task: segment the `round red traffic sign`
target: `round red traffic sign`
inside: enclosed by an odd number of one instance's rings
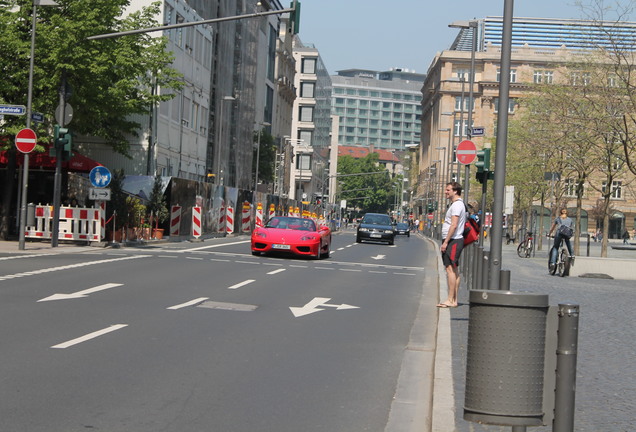
[[[28,153],[32,152],[35,147],[37,138],[36,134],[31,128],[26,128],[19,131],[16,136],[15,143],[18,150],[23,153]]]
[[[468,140],[463,140],[457,147],[457,160],[462,164],[466,165],[471,164],[475,160],[477,151],[476,146],[472,141]]]

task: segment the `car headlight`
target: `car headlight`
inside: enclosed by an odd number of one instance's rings
[[[395,232],[392,230],[385,230],[384,232],[387,233],[392,234]]]
[[[304,241],[312,240],[316,240],[316,236],[312,235],[308,235],[301,237],[301,240]]]
[[[364,232],[370,231],[366,228],[362,227],[361,227],[360,226],[359,231]]]
[[[258,237],[265,238],[267,237],[266,233],[263,231],[255,231],[253,235],[254,237]]]

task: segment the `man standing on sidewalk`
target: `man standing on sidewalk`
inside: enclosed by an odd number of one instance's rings
[[[443,262],[446,269],[448,289],[448,296],[447,300],[437,305],[437,307],[444,308],[448,308],[457,307],[457,295],[460,283],[460,275],[458,266],[461,253],[463,246],[463,235],[466,218],[466,206],[461,198],[462,186],[456,182],[451,182],[446,184],[445,191],[445,197],[452,201],[446,213],[442,229],[442,239],[441,250]]]

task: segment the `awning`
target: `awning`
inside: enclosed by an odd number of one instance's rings
[[[75,151],[73,157],[68,161],[62,161],[62,168],[67,171],[74,172],[90,172],[90,170],[96,166],[102,166],[102,164]],[[49,169],[54,170],[56,166],[56,158],[50,157],[47,149],[45,152],[29,154],[29,168],[38,169]],[[8,160],[5,149],[5,151],[0,152],[0,167],[6,167]],[[23,154],[18,151],[16,156],[18,166],[22,166],[23,160]]]

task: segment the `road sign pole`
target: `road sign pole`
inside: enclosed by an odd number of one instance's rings
[[[51,247],[58,247],[60,208],[61,182],[62,158],[63,150],[56,142],[54,145],[56,149],[56,166],[54,180],[54,204],[53,227],[52,232]],[[62,73],[62,80],[59,92],[59,101],[61,113],[61,119],[65,119],[66,93],[66,75],[64,71]]]

